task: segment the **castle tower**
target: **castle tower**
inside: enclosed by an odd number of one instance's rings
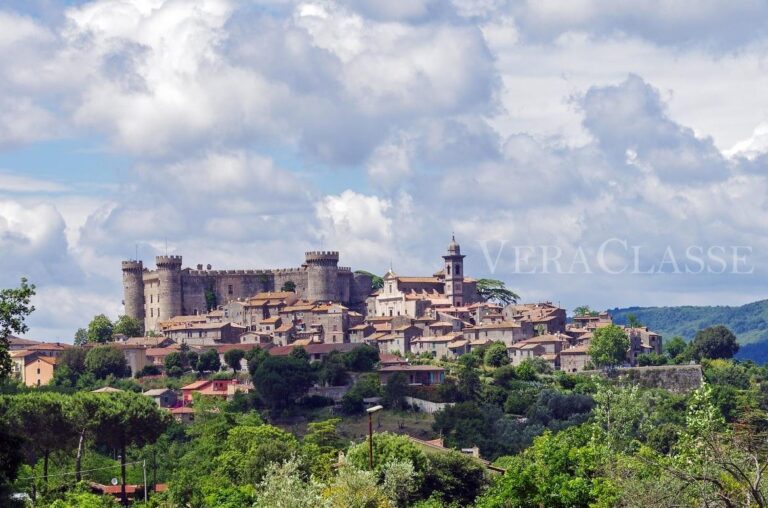
[[[124,296],[125,315],[136,319],[143,324],[145,316],[144,296],[143,265],[142,261],[136,260],[127,260],[122,262],[122,269]]]
[[[159,307],[158,321],[165,321],[175,316],[182,315],[182,298],[181,275],[182,256],[157,256],[156,261],[159,286],[158,302]]]
[[[454,236],[449,244],[447,254],[443,256],[444,262],[445,284],[445,291],[446,297],[450,299],[454,307],[463,306],[463,281],[464,277],[463,266],[463,260],[465,256],[461,254],[459,245],[455,240]]]
[[[339,253],[335,251],[312,251],[305,254],[305,261],[307,268],[308,275],[307,282],[307,293],[306,297],[311,300],[330,301],[338,301],[339,297],[338,282],[338,269]]]

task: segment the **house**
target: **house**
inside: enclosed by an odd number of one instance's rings
[[[152,389],[142,393],[151,398],[157,403],[159,407],[167,408],[171,408],[176,406],[178,399],[176,392],[170,389],[164,388],[157,389]]]
[[[26,386],[38,386],[47,385],[53,378],[57,363],[57,359],[54,357],[37,354],[26,357],[23,379]]]
[[[590,331],[593,331],[600,327],[609,326],[613,324],[610,314],[606,312],[604,312],[597,314],[589,314],[573,317],[573,322],[572,327],[586,329]]]
[[[171,324],[163,329],[164,335],[169,338],[178,343],[185,343],[192,346],[204,346],[213,345],[221,343],[238,343],[240,335],[246,331],[246,327],[229,322],[195,322],[189,323],[183,322],[178,324]]]
[[[589,366],[591,366],[591,356],[588,354],[589,346],[576,346],[560,351],[560,366],[562,371],[569,372],[578,372],[584,370]]]
[[[154,365],[158,367],[164,367],[165,358],[170,354],[176,352],[180,352],[180,346],[175,344],[169,347],[155,348],[149,348],[145,350],[146,359],[148,364]]]
[[[514,344],[508,348],[508,352],[512,365],[516,366],[520,365],[523,361],[536,357],[540,357],[549,363],[554,368],[559,368],[559,355],[562,350],[571,346],[567,335],[555,334],[545,334],[528,339]]]
[[[215,379],[211,380],[199,380],[182,387],[182,405],[185,406],[191,405],[193,401],[193,394],[208,396],[220,397],[229,400],[238,392],[249,392],[253,390],[253,386],[249,384],[241,384],[235,379],[230,380],[222,379]]]
[[[170,412],[174,419],[179,423],[186,425],[190,424],[194,422],[194,416],[195,410],[191,407],[185,406],[181,406],[170,409]]]
[[[33,340],[21,338],[13,336],[9,336],[8,339],[9,346],[8,348],[10,352],[14,351],[25,350],[32,346],[40,344],[42,342]]]
[[[380,367],[378,370],[381,384],[385,385],[390,377],[398,373],[402,374],[406,377],[408,384],[415,385],[431,385],[444,383],[445,379],[445,368],[428,365],[391,365],[393,366]]]
[[[408,360],[399,356],[385,353],[381,353],[379,356],[379,366],[383,367],[387,366],[398,365],[408,365]]]
[[[549,302],[543,302],[539,303],[517,304],[509,304],[502,310],[502,314],[505,320],[513,321],[523,323],[529,323],[532,328],[540,333],[552,334],[565,331],[567,315],[565,310]]]
[[[534,334],[533,328],[529,322],[502,321],[493,323],[483,323],[463,329],[463,333],[467,337],[475,340],[480,339],[502,342],[508,347],[517,342],[531,338]]]
[[[350,342],[355,343],[363,343],[368,336],[372,335],[376,331],[375,327],[368,323],[363,323],[356,325],[349,328],[349,338]]]
[[[391,332],[377,338],[377,345],[380,352],[385,353],[389,353],[398,352],[402,354],[411,352],[411,342],[416,338],[421,336],[423,332],[422,329],[411,324],[404,324],[390,328]]]
[[[630,346],[627,354],[630,365],[636,365],[638,355],[653,353],[662,354],[662,338],[659,334],[652,332],[646,327],[639,327],[635,328],[623,327],[630,340]]]
[[[115,341],[115,344],[123,344],[133,346],[139,346],[147,348],[157,348],[166,347],[174,344],[173,340],[163,336],[151,336],[147,337],[135,337],[125,338]]]
[[[448,346],[464,338],[461,333],[450,333],[450,334],[438,336],[426,336],[415,339],[411,344],[411,352],[415,354],[427,353],[436,358],[454,358],[453,350]]]

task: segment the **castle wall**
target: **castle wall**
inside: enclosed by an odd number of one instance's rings
[[[123,261],[122,266],[124,297],[125,315],[138,319],[142,323],[144,319],[144,296],[143,263],[140,261]]]
[[[301,298],[325,301],[340,301],[346,305],[362,303],[370,290],[370,277],[362,276],[356,280],[350,269],[337,267],[338,252],[307,253],[308,264],[298,268],[267,270],[223,270],[181,269],[181,256],[157,256],[157,271],[144,270],[139,277],[129,277],[124,269],[124,291],[126,302],[127,314],[144,320],[146,330],[158,330],[160,322],[181,315],[190,315],[207,312],[206,290],[211,289],[216,296],[216,306],[226,305],[230,301],[247,298],[259,292],[279,291],[288,280],[294,283],[297,295]]]

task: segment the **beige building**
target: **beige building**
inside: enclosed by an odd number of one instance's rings
[[[495,323],[483,323],[464,329],[463,333],[469,338],[474,340],[481,339],[502,342],[509,347],[515,343],[534,337],[533,328],[530,322],[523,322],[504,321]]]
[[[589,346],[576,346],[574,347],[562,350],[560,354],[560,362],[561,370],[569,373],[582,371],[591,365],[591,358],[588,352]]]
[[[24,368],[24,382],[26,386],[38,386],[47,385],[53,378],[57,361],[54,357],[38,355],[29,356]]]
[[[453,359],[468,351],[468,342],[459,331],[440,336],[423,336],[412,341],[411,346],[411,352],[418,355],[427,353],[438,359],[443,358]]]
[[[169,338],[178,343],[185,343],[191,346],[202,346],[213,345],[221,343],[237,343],[241,334],[245,332],[245,327],[234,324],[230,322],[221,323],[211,322],[193,322],[189,323],[180,323],[168,326],[163,331],[164,335]]]

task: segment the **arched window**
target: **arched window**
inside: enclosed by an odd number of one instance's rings
[[[449,265],[447,265],[447,275],[450,276],[451,274],[451,266]]]

